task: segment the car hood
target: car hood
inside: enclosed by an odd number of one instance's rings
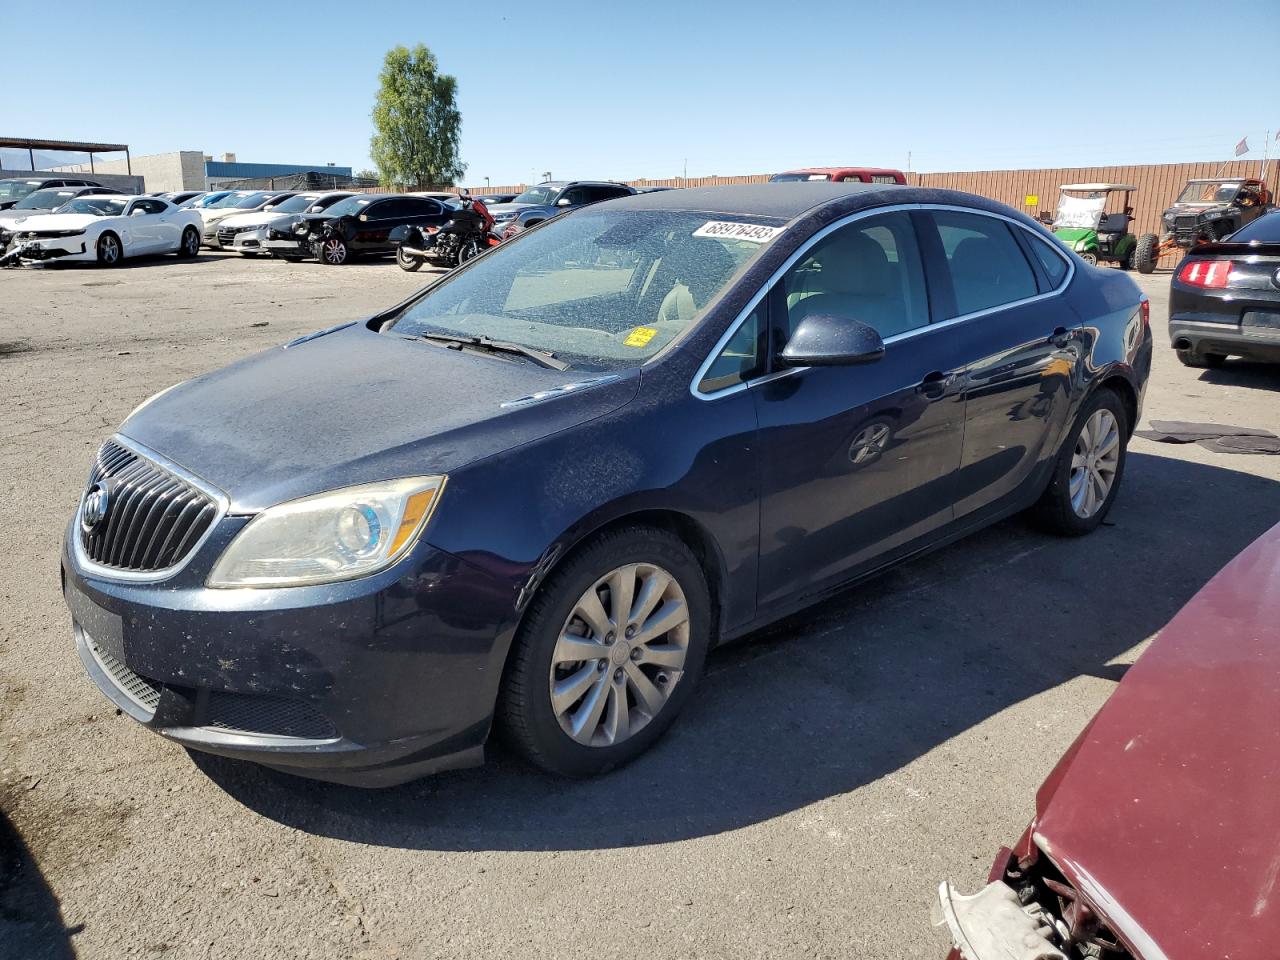
[[[250,211],[238,210],[234,208],[208,208],[197,211],[206,225],[215,222],[220,222],[234,216],[242,216],[256,211]]]
[[[15,222],[20,219],[30,217],[45,216],[50,214],[54,208],[26,209],[20,209],[11,208],[0,212],[0,225],[7,225]]]
[[[33,211],[32,215],[22,218],[9,219],[0,217],[0,224],[16,231],[39,230],[58,230],[85,229],[91,224],[108,218],[97,217],[89,214],[56,214]]]
[[[535,204],[510,202],[500,204],[486,205],[491,215],[496,219],[500,219],[505,216],[513,216],[518,214],[522,211],[536,205]]]
[[[226,217],[221,220],[222,225],[229,227],[238,226],[242,227],[263,226],[282,220],[288,219],[291,215],[286,213],[256,211],[256,212],[238,214]]]
[[[1042,792],[1034,831],[1037,844],[1145,960],[1184,957],[1272,957],[1280,937],[1280,850],[1275,839],[1280,823],[1280,726],[1274,719],[1280,696],[1280,528],[1278,524],[1225,567],[1166,627],[1128,673]]]
[[[397,477],[449,473],[467,464],[600,416],[629,402],[639,385],[638,369],[617,376],[540,368],[529,361],[484,356],[372,331],[362,322],[263,353],[174,387],[141,407],[125,421],[119,432],[169,458],[229,494],[235,513],[251,513],[276,503],[343,486]],[[543,391],[553,391],[543,400],[530,399]],[[559,388],[590,382],[567,392]]]

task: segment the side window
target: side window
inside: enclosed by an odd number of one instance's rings
[[[370,220],[388,218],[398,215],[400,211],[400,202],[395,200],[386,200],[373,203],[358,212],[364,215]]]
[[[422,217],[439,215],[443,209],[442,205],[435,200],[422,198],[401,201],[401,209],[397,215],[411,217]]]
[[[698,386],[699,392],[708,393],[734,386],[760,374],[763,370],[764,342],[765,327],[762,320],[766,298],[745,320],[708,367]]]
[[[785,316],[779,325],[780,342],[784,342],[804,316],[821,312],[867,323],[885,338],[927,325],[929,321],[928,303],[920,255],[914,229],[908,213],[896,212],[856,221],[828,236],[808,251],[784,276]]]
[[[567,199],[570,205],[579,205],[587,202],[587,194],[585,188],[573,188],[568,190],[562,195],[561,200]]]
[[[585,188],[586,202],[594,203],[630,194],[626,189],[617,187],[600,186],[598,187]]]
[[[1038,292],[1034,273],[1011,232],[1010,226],[1000,219],[983,215],[949,211],[933,211],[932,213],[949,267],[956,300],[955,316],[961,316],[1036,296]]]
[[[140,199],[135,202],[130,214],[141,211],[147,214],[155,214],[164,212],[166,207],[164,203],[149,199]]]
[[[1051,289],[1056,289],[1062,282],[1068,272],[1068,265],[1064,256],[1052,248],[1050,243],[1027,231],[1026,236],[1034,255],[1043,268]]]

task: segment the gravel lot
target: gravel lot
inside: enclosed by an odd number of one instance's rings
[[[114,269],[0,270],[0,598],[0,953],[17,958],[52,957],[628,958],[941,957],[945,937],[930,925],[930,906],[941,877],[979,886],[998,845],[1016,838],[1031,813],[1035,788],[1152,635],[1229,558],[1280,517],[1280,457],[1216,455],[1197,447],[1134,441],[1124,487],[1108,525],[1082,541],[1051,540],[1013,519],[713,655],[701,693],[665,742],[634,766],[590,783],[544,777],[497,749],[488,766],[376,793],[305,782],[233,762],[192,756],[118,715],[81,672],[59,588],[58,547],[96,447],[141,399],[171,383],[402,298],[426,281],[387,262],[336,268],[205,255],[193,263],[160,258]],[[1231,362],[1221,371],[1192,371],[1177,364],[1164,336],[1168,274],[1138,279],[1151,297],[1158,346],[1145,415],[1280,429],[1280,369]]]

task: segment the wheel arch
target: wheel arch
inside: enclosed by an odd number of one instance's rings
[[[1118,395],[1124,407],[1126,415],[1128,436],[1132,437],[1136,424],[1138,413],[1138,396],[1137,391],[1128,377],[1118,371],[1113,370],[1099,379],[1090,392],[1090,396],[1102,390],[1110,390]]]

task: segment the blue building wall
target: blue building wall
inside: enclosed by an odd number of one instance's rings
[[[263,177],[282,176],[313,171],[342,176],[350,177],[353,169],[348,166],[329,166],[325,164],[312,165],[240,162],[205,161],[205,178],[230,179],[243,179]]]

